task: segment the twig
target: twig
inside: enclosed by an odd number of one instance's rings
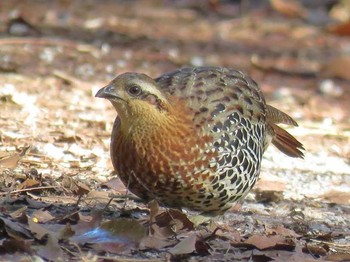
[[[93,52],[91,53],[99,52],[99,50],[93,46],[87,44],[83,44],[75,42],[70,40],[53,38],[46,38],[42,37],[40,38],[18,37],[12,37],[10,38],[4,38],[0,39],[0,45],[20,45],[29,44],[34,45],[55,46],[63,46],[69,48],[74,48],[80,51],[85,52]]]
[[[0,192],[1,197],[2,195],[13,194],[24,192],[32,191],[42,189],[48,189],[59,188],[62,186],[44,186],[40,187],[35,187],[23,189],[11,191],[12,192]]]

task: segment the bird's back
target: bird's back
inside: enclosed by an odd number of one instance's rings
[[[239,71],[227,68],[215,67],[197,67],[180,69],[163,75],[156,79],[162,91],[172,96],[179,97],[185,100],[187,105],[194,111],[193,121],[201,132],[209,133],[213,138],[212,143],[207,145],[206,151],[215,150],[217,155],[209,165],[215,169],[215,177],[212,183],[212,191],[217,199],[217,209],[223,210],[229,208],[233,202],[243,197],[251,190],[260,172],[261,161],[263,153],[271,141],[283,152],[291,156],[303,156],[300,150],[301,144],[282,128],[278,127],[275,123],[296,124],[288,115],[266,104],[261,91],[258,86],[250,77]],[[210,208],[214,209],[213,200]]]

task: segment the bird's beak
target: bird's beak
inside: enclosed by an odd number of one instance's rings
[[[110,84],[108,84],[108,85],[102,88],[96,93],[95,97],[109,99],[120,99],[120,96],[118,95],[118,91],[116,90],[114,85]]]

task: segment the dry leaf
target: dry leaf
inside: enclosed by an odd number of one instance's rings
[[[18,252],[19,253],[26,253],[30,254],[31,252],[31,243],[28,241],[16,239],[1,239],[0,242],[0,251],[2,255],[1,256],[2,261],[23,261],[23,256],[17,260],[12,260],[14,259],[13,257],[10,259],[9,260],[5,259],[3,254],[9,254]]]
[[[280,235],[286,237],[300,237],[302,236],[298,234],[294,231],[286,228],[282,225],[280,225],[275,228],[266,228],[265,232],[269,235],[275,234],[276,235]]]
[[[40,181],[39,181],[32,179],[27,179],[22,183],[20,184],[18,188],[20,189],[24,189],[34,187],[36,187],[40,185]]]
[[[28,208],[27,206],[24,206],[14,211],[9,214],[13,219],[18,218],[16,219],[23,217],[25,215]]]
[[[323,256],[325,256],[328,252],[330,248],[325,248],[323,247],[318,245],[306,243],[302,250],[306,253],[310,253],[314,255]]]
[[[5,231],[9,236],[16,239],[20,239],[24,237],[28,239],[32,237],[28,229],[21,224],[22,223],[15,222],[9,219],[2,217],[0,217],[0,231],[3,232]]]
[[[28,151],[30,147],[28,146],[24,148],[20,153],[16,153],[10,156],[4,157],[0,159],[0,167],[12,169],[16,167],[19,161]]]
[[[274,9],[280,13],[289,17],[295,17],[306,18],[308,14],[308,12],[301,4],[296,1],[290,0],[270,0],[271,5],[273,8]]]
[[[40,247],[37,251],[39,256],[42,257],[43,257],[50,261],[62,261],[62,259],[63,253],[59,244],[58,243],[58,239],[51,233],[49,233],[47,237],[47,241],[45,245]]]
[[[196,233],[192,233],[192,234],[181,241],[175,246],[167,251],[171,253],[172,254],[176,255],[185,254],[189,254],[195,251],[196,251],[196,247],[197,237]]]
[[[341,78],[346,80],[350,80],[349,67],[350,69],[350,56],[339,56],[330,61],[326,61],[323,68],[322,72],[325,76],[330,77],[336,77]]]
[[[346,21],[346,22],[333,25],[327,27],[327,30],[331,33],[341,36],[349,36],[350,34],[350,21]]]
[[[181,230],[186,230],[190,231],[194,229],[194,225],[193,224],[188,218],[185,214],[178,210],[174,209],[170,209],[160,214],[155,217],[155,221],[159,227],[168,227],[170,226],[175,232],[177,232]]]
[[[140,249],[160,249],[174,245],[178,241],[175,239],[161,238],[151,235],[153,236],[147,236],[142,239],[139,246]]]
[[[46,235],[51,233],[50,231],[38,223],[37,219],[34,217],[29,217],[28,219],[28,223],[30,231],[34,234],[36,238],[40,240]]]
[[[146,236],[146,228],[142,225],[136,220],[127,218],[120,218],[118,219],[112,220],[105,222],[101,224],[101,228],[105,229],[106,230],[115,236],[123,237],[128,239],[131,241],[136,242],[138,243],[142,238]]]
[[[286,187],[286,182],[282,181],[276,181],[272,180],[260,179],[256,184],[254,188],[255,190],[260,191],[284,191]]]
[[[350,261],[350,254],[348,253],[334,253],[336,254],[331,254],[326,257],[325,256],[325,260],[330,261]]]
[[[279,235],[271,236],[258,235],[254,235],[250,237],[245,241],[244,242],[245,244],[249,244],[261,250],[263,250],[271,248],[287,250],[293,250],[295,247],[295,243],[289,239]]]
[[[54,219],[56,217],[54,217],[47,211],[43,211],[45,210],[42,209],[34,211],[31,217],[38,223],[45,223],[50,221]]]
[[[329,191],[319,197],[329,202],[338,204],[349,205],[350,203],[350,192],[344,192],[336,191],[332,190],[334,191]]]
[[[265,70],[272,70],[283,73],[295,75],[312,76],[316,75],[320,71],[321,67],[319,62],[303,58],[299,58],[286,56],[282,56],[277,58],[271,58],[261,57],[257,55],[253,55],[251,58],[252,65],[260,69]]]

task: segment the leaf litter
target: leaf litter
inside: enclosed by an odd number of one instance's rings
[[[0,31],[5,33],[1,39],[0,83],[0,196],[0,260],[14,261],[26,257],[49,260],[126,261],[182,261],[186,260],[219,261],[312,261],[317,260],[340,261],[350,260],[349,203],[350,181],[349,118],[349,78],[346,73],[348,43],[345,37],[348,33],[348,23],[339,10],[348,8],[339,3],[325,12],[338,22],[332,24],[311,24],[311,18],[316,9],[309,8],[303,1],[270,1],[271,6],[249,8],[250,15],[243,19],[236,3],[211,1],[208,5],[194,1],[161,4],[150,1],[143,3],[106,3],[101,5],[92,0],[93,9],[81,0],[69,5],[73,9],[68,9],[59,0],[53,9],[46,4],[24,1],[18,7],[17,20],[9,16],[14,7],[10,1],[3,1],[0,5]],[[200,226],[192,224],[193,213],[160,207],[157,203],[144,204],[136,197],[130,194],[113,172],[108,152],[110,131],[115,113],[111,106],[93,98],[94,92],[117,74],[127,71],[141,71],[154,76],[178,66],[209,64],[235,67],[249,72],[260,83],[268,101],[292,115],[298,120],[300,127],[291,131],[303,141],[307,149],[305,160],[292,160],[285,158],[271,148],[266,152],[260,181],[244,202],[239,204],[223,216]],[[79,10],[80,16],[76,16],[71,10]],[[16,31],[19,25],[23,26],[23,32]],[[35,37],[39,31],[41,38]],[[36,6],[28,9],[29,4]]]

